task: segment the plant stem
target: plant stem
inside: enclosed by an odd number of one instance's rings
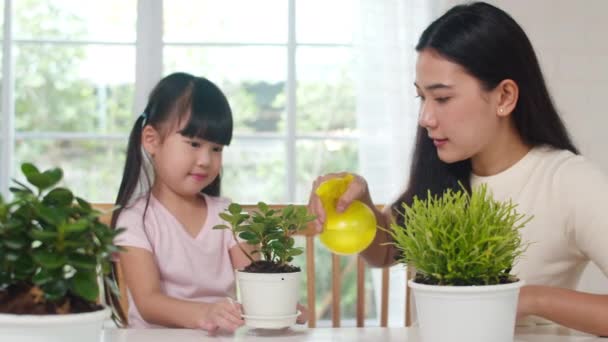
[[[253,264],[255,261],[251,255],[244,250],[238,240],[237,235],[236,237],[236,232],[233,231],[233,236],[236,242],[238,247]]]

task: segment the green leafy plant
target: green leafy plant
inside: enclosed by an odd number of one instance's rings
[[[494,200],[488,191],[486,185],[481,185],[470,194],[464,189],[457,191],[448,190],[441,196],[432,196],[429,191],[426,201],[415,198],[411,206],[403,204],[403,225],[391,224],[392,229],[388,231],[394,240],[393,244],[401,251],[400,262],[416,266],[417,274],[416,282],[440,285],[488,285],[513,282],[514,278],[510,273],[513,263],[524,251],[526,246],[522,243],[519,231],[532,217],[526,219],[524,215],[517,213],[516,206],[511,201],[501,202]]]
[[[119,293],[116,283],[108,276],[111,268],[111,254],[120,250],[113,243],[114,237],[120,233],[123,229],[114,230],[99,221],[99,217],[102,213],[96,210],[85,200],[75,196],[71,190],[57,185],[63,176],[63,170],[56,168],[41,172],[32,164],[26,163],[20,168],[30,185],[14,180],[15,186],[10,189],[15,198],[9,203],[0,197],[0,312],[23,314],[47,314],[94,311],[101,308],[97,303],[100,293],[99,279],[103,276],[104,282],[115,294]]]
[[[250,245],[255,246],[251,254],[243,250],[252,263],[244,270],[250,272],[296,272],[300,268],[289,265],[293,257],[303,253],[303,249],[299,247],[294,247],[295,242],[293,235],[299,231],[305,229],[307,224],[316,218],[308,214],[304,206],[289,205],[279,210],[271,209],[266,203],[258,202],[257,209],[249,213],[243,212],[242,206],[236,203],[231,203],[225,212],[220,213],[220,217],[229,225],[217,225],[213,229],[230,229],[236,241],[238,237]],[[257,260],[252,256],[259,253],[264,260]]]

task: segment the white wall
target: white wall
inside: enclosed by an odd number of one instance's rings
[[[608,0],[587,0],[583,1],[559,0],[488,0],[493,4],[509,13],[525,30],[535,48],[550,90],[560,113],[582,154],[600,166],[608,175],[608,135],[606,131],[608,127],[608,23],[605,16],[608,11]],[[608,293],[608,280],[594,265],[586,270],[580,288],[591,292]],[[444,10],[461,1],[448,0],[444,2]]]

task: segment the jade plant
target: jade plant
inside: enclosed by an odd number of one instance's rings
[[[20,167],[29,185],[13,179],[15,186],[9,189],[13,196],[11,202],[0,198],[0,312],[18,314],[63,314],[95,311],[103,308],[97,303],[100,296],[100,286],[99,279],[103,279],[105,286],[118,296],[119,292],[115,282],[109,277],[111,266],[111,254],[120,250],[113,243],[113,238],[123,230],[115,230],[100,222],[99,217],[102,213],[94,208],[85,200],[74,195],[69,188],[57,186],[63,176],[63,172],[59,167],[41,172],[35,165],[25,163]]]
[[[259,202],[256,209],[250,213],[244,212],[242,206],[236,203],[230,204],[228,208],[219,215],[229,225],[216,225],[213,229],[230,229],[235,240],[239,242],[238,237],[248,244],[254,246],[250,254],[242,248],[243,253],[250,259],[251,263],[244,270],[245,272],[268,273],[298,272],[301,268],[291,265],[293,257],[303,253],[303,249],[295,246],[294,234],[305,229],[308,223],[314,220],[314,216],[308,215],[306,207],[302,206],[289,205],[279,210],[272,209],[265,203]],[[257,255],[261,255],[262,260],[258,260]]]
[[[392,223],[389,233],[393,238],[393,243],[400,252],[400,261],[406,264],[415,266],[417,274],[415,281],[419,283],[437,285],[490,285],[514,282],[518,280],[510,273],[515,260],[525,251],[526,245],[521,241],[520,231],[531,218],[517,212],[516,205],[509,201],[498,201],[493,199],[485,184],[468,193],[463,187],[457,191],[449,189],[440,196],[428,194],[424,200],[415,197],[411,205],[403,204],[403,224]]]

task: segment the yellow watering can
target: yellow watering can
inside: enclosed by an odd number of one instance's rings
[[[359,253],[368,247],[374,239],[376,232],[376,219],[372,210],[360,201],[353,201],[347,209],[341,213],[336,212],[336,204],[341,195],[345,192],[354,177],[351,173],[343,177],[330,179],[321,183],[315,192],[320,198],[326,214],[326,218],[323,231],[319,237],[324,246],[334,253],[345,255]]]

